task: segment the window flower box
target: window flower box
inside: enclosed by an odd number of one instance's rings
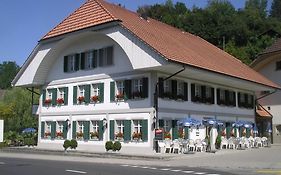
[[[132,135],[133,140],[140,140],[141,138],[141,133],[136,132],[135,131]]]
[[[124,138],[124,134],[121,132],[119,132],[115,134],[116,141],[117,140],[122,141]]]
[[[91,97],[91,101],[95,103],[97,103],[99,100],[99,96],[98,96],[95,95]]]
[[[82,140],[83,138],[83,132],[81,131],[76,133],[76,138]]]
[[[94,140],[98,140],[99,139],[99,135],[98,132],[90,132],[90,138]]]
[[[48,105],[52,103],[50,102],[53,100],[49,99],[45,99],[44,104]]]
[[[171,135],[170,132],[165,132],[164,135],[164,139],[171,139]]]
[[[119,101],[124,100],[124,94],[122,93],[120,93],[116,95],[116,100]]]
[[[51,137],[51,132],[48,131],[44,133],[44,138],[50,139]]]
[[[59,98],[55,101],[57,101],[57,104],[61,105],[64,104],[64,99],[63,98]]]
[[[84,102],[85,98],[84,96],[79,96],[77,99],[79,103],[80,103]]]
[[[56,138],[61,139],[63,139],[63,133],[61,131],[57,131],[59,132],[56,132]]]

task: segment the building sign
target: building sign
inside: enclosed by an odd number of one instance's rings
[[[163,140],[164,134],[163,129],[155,129],[155,140]]]
[[[3,142],[4,128],[4,121],[2,120],[0,120],[0,142]]]

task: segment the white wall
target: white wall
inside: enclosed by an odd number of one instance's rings
[[[4,132],[4,120],[0,120],[0,142],[3,142]]]

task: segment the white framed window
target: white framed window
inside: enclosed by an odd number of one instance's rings
[[[163,82],[164,93],[171,92],[171,88],[172,84],[171,80],[167,80]]]
[[[142,129],[141,120],[133,120],[133,134],[134,132],[137,133],[141,133],[141,127]]]
[[[124,133],[124,121],[122,120],[116,120],[116,124],[117,128],[116,127],[117,131],[116,129],[117,133]]]
[[[99,62],[99,66],[102,67],[106,66],[113,65],[113,46],[108,47],[104,48],[98,50],[98,54],[99,60],[98,58]]]
[[[85,69],[91,69],[93,64],[93,52],[91,51],[87,51],[89,52],[85,52]]]
[[[84,127],[84,122],[82,121],[78,121],[77,124],[77,132],[79,132],[83,133]]]
[[[80,85],[79,87],[78,85],[78,94],[77,92],[78,96],[83,96],[84,98],[85,94],[85,86],[84,85]]]
[[[65,93],[64,88],[58,88],[58,98],[62,98],[63,100]]]
[[[202,92],[201,91],[201,85],[195,84],[195,96],[197,97],[201,97]]]
[[[51,89],[47,89],[46,92],[46,99],[52,99],[52,90]]]
[[[133,93],[140,92],[142,92],[143,84],[142,79],[136,79],[132,80],[132,89]]]
[[[117,89],[116,87],[117,91],[117,94],[124,94],[124,87],[125,89],[124,85],[124,81],[117,81],[116,83]]]
[[[99,121],[95,120],[91,121],[90,133],[91,132],[98,132],[99,130]]]
[[[212,96],[212,88],[208,86],[206,86],[206,98],[211,98]]]
[[[68,64],[67,66],[68,70],[66,71],[70,72],[75,71],[75,55],[70,55],[66,58],[68,59],[67,65]]]
[[[184,82],[182,81],[177,81],[177,95],[184,95]]]
[[[63,132],[63,122],[61,121],[57,121],[56,124],[56,131],[59,132]]]
[[[50,121],[46,121],[45,124],[45,132],[49,132],[50,134],[51,130],[51,122]]]
[[[220,100],[225,100],[225,90],[222,90],[221,88],[220,92],[219,97],[220,95]]]
[[[91,92],[91,96],[99,96],[100,92],[99,85],[97,84],[92,84]]]

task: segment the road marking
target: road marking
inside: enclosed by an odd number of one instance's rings
[[[183,171],[183,173],[185,173],[190,174],[194,172],[195,171]]]
[[[136,168],[140,166],[130,166]]]
[[[160,170],[167,171],[172,169],[166,169],[168,168],[164,169],[160,169]]]
[[[197,172],[193,174],[199,175],[203,175],[207,173],[204,172]]]
[[[0,162],[0,165],[4,165],[6,163],[4,162]]]
[[[169,170],[173,172],[179,172],[183,170],[181,170]]]
[[[221,175],[219,174],[206,174],[209,175]]]
[[[150,167],[141,167],[139,168],[147,169]]]
[[[120,165],[124,167],[128,167],[130,165]]]
[[[150,167],[148,169],[156,170],[158,168]]]
[[[64,170],[67,172],[77,173],[82,174],[86,174],[87,172],[80,171],[74,170]]]

